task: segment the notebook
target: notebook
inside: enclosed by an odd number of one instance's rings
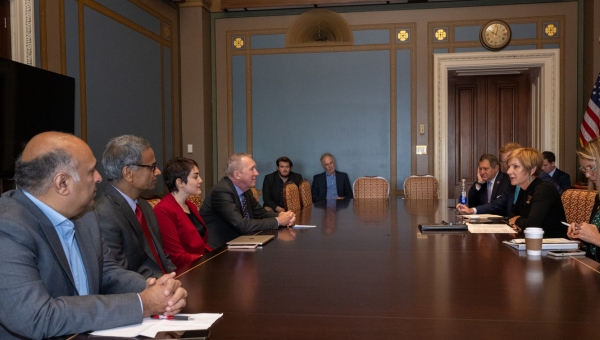
[[[419,224],[419,229],[422,231],[443,230],[468,230],[468,225],[464,223],[448,223],[444,224]]]
[[[227,241],[227,245],[233,246],[254,245],[258,246],[259,245],[263,245],[269,241],[274,238],[274,235],[252,235],[250,236],[241,236],[228,242]]]

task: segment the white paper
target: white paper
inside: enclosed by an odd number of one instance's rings
[[[292,228],[297,229],[312,228],[316,228],[316,225],[294,225],[294,227]]]
[[[177,315],[188,316],[194,320],[161,320],[149,318],[150,317],[144,318],[142,323],[133,325],[120,327],[104,330],[95,331],[91,333],[93,335],[106,336],[134,337],[141,335],[154,338],[158,332],[165,331],[176,331],[197,330],[208,329],[216,321],[223,316],[223,314],[213,313],[200,313],[198,314],[179,314]]]
[[[517,231],[505,224],[475,224],[467,223],[469,232],[474,233],[517,233]]]
[[[579,242],[574,240],[570,240],[563,238],[551,238],[547,239],[543,239],[542,244],[542,250],[553,250],[560,249],[558,250],[567,249],[578,249],[579,245]],[[526,250],[525,238],[521,238],[519,239],[515,239],[508,241],[503,241],[503,243],[516,249],[521,250]]]
[[[460,215],[461,217],[471,219],[498,219],[503,218],[503,216],[491,214],[474,214],[470,215]]]

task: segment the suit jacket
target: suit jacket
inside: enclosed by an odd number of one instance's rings
[[[273,173],[266,175],[263,182],[262,193],[264,205],[270,207],[275,211],[276,207],[280,205],[279,204],[281,197],[281,191],[279,185],[280,178],[277,171],[273,172]],[[299,174],[290,171],[288,178],[288,180],[294,183],[299,186],[299,185],[302,180],[302,176]]]
[[[79,297],[69,265],[56,230],[43,212],[20,190],[4,193],[0,199],[0,283],[0,298],[4,307],[0,309],[0,339],[43,338],[109,328],[142,322],[142,311],[137,293],[145,289],[145,279],[137,273],[124,270],[116,263],[102,239],[96,213],[91,207],[80,217],[71,219],[75,226],[75,235],[86,271],[90,295]]]
[[[468,196],[468,203],[469,207],[476,207],[487,203],[488,192],[487,187],[487,183],[482,186],[478,191],[474,182],[469,191]],[[498,172],[492,189],[491,202],[501,197],[501,196],[507,189],[510,185],[510,179],[508,175],[502,172]],[[505,215],[506,211],[499,215]]]
[[[191,212],[200,222],[205,227],[206,231],[203,238],[200,234],[185,212],[171,194],[168,194],[155,206],[154,211],[159,225],[162,238],[164,251],[168,254],[173,263],[179,268],[188,266],[191,262],[205,254],[206,251],[212,251],[208,246],[208,231],[204,222],[199,214],[198,209],[193,203],[188,200],[185,202]]]
[[[514,223],[523,230],[528,227],[544,228],[544,238],[567,238],[567,226],[563,225],[560,221],[566,221],[566,218],[560,195],[551,183],[537,178],[528,186],[527,190],[520,190],[517,201],[513,207],[512,212],[508,217],[520,216]]]
[[[560,192],[560,194],[571,187],[571,184],[570,175],[557,168],[556,169],[552,177],[553,181],[557,183],[560,188],[559,194]]]
[[[253,234],[261,230],[278,228],[278,220],[275,218],[279,213],[266,211],[257,201],[250,190],[244,192],[250,218],[242,218],[242,206],[233,183],[228,177],[225,177],[208,192],[200,210],[200,214],[206,223],[209,231],[209,246],[214,249],[223,245],[227,242],[241,235],[248,235]]]
[[[477,214],[494,214],[502,216],[509,216],[515,201],[515,194],[516,186],[509,185],[507,189],[500,195],[495,198],[492,202],[475,207],[477,211]]]
[[[107,185],[104,192],[97,201],[95,205],[98,212],[101,230],[106,243],[113,253],[115,258],[123,268],[137,272],[147,278],[162,276],[162,272],[153,254],[134,212],[123,196],[111,185]],[[158,254],[164,268],[167,273],[175,271],[175,266],[163,250],[162,241],[158,224],[152,208],[149,203],[138,197],[138,203],[145,218],[153,239]]]
[[[314,176],[311,188],[313,202],[318,202],[322,201],[326,199],[327,192],[326,173],[324,172]],[[338,196],[351,199],[353,198],[353,193],[352,188],[350,185],[349,179],[347,174],[343,172],[335,171],[336,177],[336,185]]]

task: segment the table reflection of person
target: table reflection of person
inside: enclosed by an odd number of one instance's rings
[[[599,230],[600,222],[600,201],[597,194],[595,204],[588,223],[581,221],[571,224],[568,229],[568,236],[573,239],[578,239],[584,242],[586,246],[586,256],[600,263],[600,257],[597,248],[600,244],[600,234]],[[596,183],[598,170],[597,169],[600,158],[600,139],[597,138],[587,143],[585,147],[578,153],[580,165],[580,169],[588,179],[588,189],[597,191]]]
[[[163,178],[169,192],[156,206],[154,210],[159,226],[165,252],[168,253],[173,263],[179,268],[187,266],[197,258],[212,250],[208,245],[208,234],[206,226],[195,204],[188,200],[189,195],[199,195],[201,191],[201,185],[202,181],[197,163],[193,159],[177,157],[170,160],[166,165],[163,171]]]
[[[528,227],[535,227],[544,229],[544,238],[553,238],[566,237],[567,227],[560,222],[567,220],[559,193],[551,183],[538,179],[543,162],[542,154],[537,150],[529,148],[520,148],[513,151],[508,157],[508,174],[512,184],[521,188],[516,201],[509,215],[509,225],[517,230],[524,229]]]

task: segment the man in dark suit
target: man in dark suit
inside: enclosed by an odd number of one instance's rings
[[[257,202],[250,189],[255,187],[258,174],[255,163],[249,154],[239,153],[232,155],[229,159],[226,171],[226,176],[215,185],[208,193],[200,209],[200,213],[207,226],[209,233],[209,245],[214,249],[241,235],[249,235],[265,229],[276,229],[282,226],[293,226],[295,222],[295,214],[291,212],[268,212]]]
[[[571,187],[570,175],[562,171],[555,166],[556,157],[555,154],[549,151],[544,151],[543,154],[544,159],[543,162],[542,171],[548,175],[547,179],[541,176],[539,178],[547,180],[553,183],[557,188],[560,194]]]
[[[468,194],[468,207],[461,204],[456,205],[459,212],[465,214],[494,214],[502,216],[507,215],[508,211],[509,196],[515,192],[510,190],[511,184],[509,176],[504,173],[499,171],[500,169],[498,158],[490,154],[484,154],[479,158],[478,173],[477,171],[478,180],[471,187]]]
[[[145,279],[137,273],[122,269],[114,260],[102,239],[96,214],[92,208],[96,185],[102,179],[95,169],[96,160],[87,144],[75,136],[56,132],[46,132],[32,138],[16,162],[15,179],[18,189],[4,193],[0,199],[0,275],[0,297],[5,307],[0,309],[0,339],[46,338],[141,323],[143,317],[163,313],[174,315],[184,306],[186,293],[172,274],[156,279]]]
[[[335,169],[335,161],[333,156],[328,153],[322,155],[320,160],[325,172],[318,174],[313,177],[313,181],[311,189],[312,193],[313,202],[319,202],[328,199],[336,199],[353,198],[353,193],[350,184],[348,176],[346,173],[337,171]]]
[[[140,195],[145,191],[154,189],[160,171],[157,167],[154,152],[147,141],[139,137],[128,135],[124,135],[110,140],[103,154],[102,163],[109,183],[96,204],[102,232],[106,243],[113,253],[115,258],[123,268],[137,272],[147,278],[152,277],[159,277],[165,273],[173,272],[176,268],[163,249],[161,236],[158,224],[152,208]]]
[[[484,154],[479,158],[478,175],[478,180],[471,187],[468,194],[468,203],[469,207],[474,207],[492,202],[494,200],[502,194],[510,184],[510,177],[499,171],[499,162],[496,156],[489,154]]]
[[[266,175],[263,182],[262,193],[265,208],[266,207],[270,207],[273,211],[280,212],[285,211],[283,204],[283,187],[286,182],[292,182],[299,186],[299,185],[302,180],[302,176],[291,171],[293,164],[289,158],[284,156],[277,159],[276,163],[277,167],[276,171],[270,174]]]

